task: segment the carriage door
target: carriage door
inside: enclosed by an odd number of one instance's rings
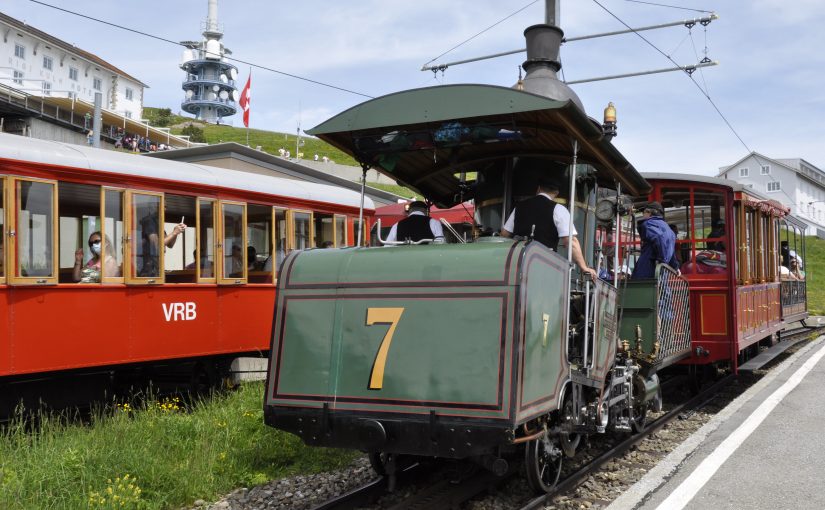
[[[58,280],[57,230],[54,225],[57,214],[57,182],[44,180],[12,178],[9,183],[10,191],[9,196],[13,198],[13,203],[7,208],[9,216],[8,248],[9,256],[8,280],[10,284],[27,285],[56,284]]]
[[[127,205],[127,216],[126,220],[128,227],[125,249],[127,263],[125,265],[126,283],[136,285],[164,284],[164,241],[167,233],[163,231],[164,219],[164,206],[162,193],[126,191]]]

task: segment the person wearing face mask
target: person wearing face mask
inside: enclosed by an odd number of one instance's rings
[[[119,276],[120,272],[115,259],[112,255],[114,252],[110,241],[106,238],[105,257],[105,263],[101,265],[102,238],[101,233],[98,231],[92,233],[89,238],[88,243],[90,249],[92,253],[91,259],[83,267],[83,249],[77,250],[75,254],[75,262],[73,270],[73,278],[75,282],[86,283],[100,283],[102,266],[106,276]]]

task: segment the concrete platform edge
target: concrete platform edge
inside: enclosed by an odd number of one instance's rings
[[[631,510],[637,508],[644,503],[647,497],[666,483],[673,473],[690,457],[706,438],[724,422],[737,412],[757,394],[767,387],[781,374],[817,346],[821,345],[825,340],[825,336],[821,336],[795,353],[746,391],[676,448],[643,477],[612,503],[608,506],[608,510]]]

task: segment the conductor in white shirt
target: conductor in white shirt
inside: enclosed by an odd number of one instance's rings
[[[428,216],[428,208],[427,204],[421,201],[413,201],[407,205],[407,217],[394,225],[391,229],[387,237],[386,241],[390,242],[405,241],[417,242],[426,239],[438,240],[439,239],[444,240],[442,225],[438,220],[433,219]]]

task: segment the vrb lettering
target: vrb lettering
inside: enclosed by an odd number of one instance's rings
[[[175,303],[163,303],[162,306],[164,315],[166,322],[179,321],[191,321],[196,319],[197,317],[196,303],[190,302],[181,303],[180,301]]]

